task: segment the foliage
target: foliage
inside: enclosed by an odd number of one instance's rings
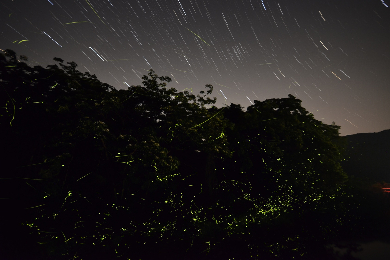
[[[324,245],[332,240],[344,217],[343,204],[337,200],[346,196],[343,187],[347,177],[339,165],[342,158],[338,126],[325,124],[317,120],[301,106],[301,101],[290,94],[288,98],[257,101],[244,112],[240,106],[234,104],[221,108],[205,108],[216,101],[207,97],[214,88],[206,84],[207,92],[201,91],[198,96],[166,87],[171,78],[157,76],[152,69],[143,78],[142,86],[132,86],[127,89],[118,90],[99,81],[95,75],[78,72],[76,63],[54,58],[57,63],[43,68],[39,66],[31,67],[18,59],[13,51],[7,49],[4,55],[0,55],[1,111],[0,125],[3,148],[6,152],[2,177],[18,181],[4,189],[11,200],[7,207],[20,206],[11,216],[24,216],[15,220],[14,224],[22,223],[40,244],[41,252],[40,258],[58,259],[131,258],[151,259],[164,254],[170,259],[208,258],[213,259],[285,258],[310,256],[310,252],[325,250]]]

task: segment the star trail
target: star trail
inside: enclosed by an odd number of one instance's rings
[[[291,94],[302,100],[302,106],[314,114],[315,118],[329,124],[333,122],[341,126],[341,135],[369,132],[377,132],[390,128],[390,49],[390,9],[386,0],[348,0],[338,1],[282,0],[278,1],[262,0],[132,0],[8,0],[0,2],[0,50],[11,49],[30,58],[28,64],[45,66],[54,63],[53,58],[58,57],[68,62],[75,61],[80,71],[88,71],[118,89],[124,89],[131,85],[141,85],[141,77],[151,68],[159,75],[172,77],[172,82],[167,86],[182,91],[189,88],[196,95],[207,84],[213,84],[218,107],[231,103],[240,104],[245,109],[255,100],[263,101],[272,98],[285,98]]]

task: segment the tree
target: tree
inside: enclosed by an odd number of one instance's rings
[[[179,162],[172,154],[185,150],[199,149],[206,153],[230,154],[224,147],[226,139],[223,135],[224,121],[217,115],[210,115],[203,106],[216,101],[198,95],[198,99],[188,93],[177,93],[176,89],[165,90],[165,83],[170,78],[158,77],[152,70],[143,79],[144,87],[133,86],[127,90],[116,90],[87,73],[83,74],[76,70],[76,64],[72,62],[65,65],[62,59],[54,58],[59,65],[50,65],[45,69],[41,67],[30,68],[25,63],[19,63],[11,51],[7,51],[12,56],[4,58],[3,77],[2,87],[10,94],[10,100],[2,101],[8,105],[11,99],[15,108],[14,115],[6,108],[2,115],[2,140],[9,140],[8,146],[4,146],[4,150],[9,150],[9,163],[4,177],[40,179],[39,183],[30,186],[36,191],[33,201],[23,202],[31,208],[41,205],[25,224],[35,229],[41,242],[46,244],[49,251],[61,244],[67,245],[59,253],[70,256],[77,253],[79,244],[108,246],[101,241],[102,237],[112,238],[114,233],[119,234],[124,227],[112,227],[117,220],[125,215],[134,222],[134,233],[128,244],[132,248],[140,246],[141,241],[157,239],[157,235],[150,238],[150,229],[159,229],[172,223],[172,218],[181,215],[183,209],[176,205],[180,202],[181,180],[187,177],[175,171]],[[117,216],[118,207],[136,211]],[[197,177],[198,185],[206,184],[208,177]],[[15,202],[24,200],[26,187],[21,187],[20,199]],[[94,223],[105,223],[104,228],[93,228]],[[144,225],[145,219],[150,219],[149,227]],[[17,75],[20,83],[16,84],[14,79]],[[79,226],[75,223],[90,223]],[[169,182],[174,177],[176,182]],[[100,232],[99,237],[92,238]],[[165,236],[170,236],[168,230]]]
[[[322,234],[323,241],[316,241],[317,245],[326,244],[336,233],[330,234],[331,228],[336,226],[343,213],[336,201],[342,194],[342,186],[348,178],[340,166],[342,155],[335,140],[339,139],[338,126],[325,124],[317,120],[302,107],[300,100],[289,94],[288,98],[266,100],[262,102],[257,101],[244,112],[239,105],[232,104],[221,109],[214,108],[214,112],[223,110],[225,117],[235,125],[226,131],[229,147],[233,154],[230,160],[216,160],[216,174],[220,179],[215,192],[217,201],[213,214],[232,237],[231,245],[225,238],[223,248],[237,248],[237,241],[241,241],[244,245],[252,245],[252,249],[241,248],[235,256],[245,258],[242,252],[248,252],[247,259],[252,254],[270,258],[272,254],[287,254],[287,258],[291,257],[290,253],[295,252],[296,256],[308,254],[308,244],[315,245],[314,241]],[[268,234],[267,240],[263,242],[271,247],[280,244],[272,250],[259,244],[261,234]],[[274,241],[270,242],[274,234],[278,234]],[[277,228],[270,231],[271,226]],[[290,251],[293,245],[294,251]]]
[[[159,77],[152,69],[143,78],[143,86],[132,86],[121,91],[101,82],[94,75],[78,72],[76,63],[55,58],[56,64],[44,68],[37,66],[32,68],[17,59],[14,52],[7,50],[6,55],[0,56],[0,75],[3,94],[0,126],[3,149],[7,151],[6,170],[1,177],[20,181],[6,189],[14,204],[22,205],[15,215],[20,216],[13,224],[23,223],[40,243],[43,252],[39,259],[48,258],[135,258],[156,259],[156,253],[170,259],[215,258],[234,257],[238,259],[282,257],[309,255],[308,245],[318,248],[330,241],[332,234],[329,230],[344,213],[337,211],[336,198],[340,197],[346,176],[339,166],[341,155],[337,142],[339,126],[323,124],[301,107],[301,101],[290,95],[288,98],[257,101],[244,112],[240,106],[234,104],[221,108],[205,108],[216,101],[207,97],[214,88],[206,84],[207,94],[202,91],[197,95],[166,88],[169,77]],[[315,232],[325,239],[313,242]],[[308,219],[316,219],[316,225],[308,225]]]

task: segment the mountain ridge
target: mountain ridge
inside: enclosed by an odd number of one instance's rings
[[[359,133],[342,137],[347,140],[347,144],[345,152],[345,159],[341,164],[344,170],[348,175],[366,179],[377,182],[390,182],[390,129],[389,129],[373,133]]]

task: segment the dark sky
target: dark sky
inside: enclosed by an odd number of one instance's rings
[[[390,7],[390,0],[279,0],[90,0],[2,0],[0,4],[0,49],[11,49],[28,56],[30,65],[46,65],[55,63],[52,58],[59,57],[67,61],[75,61],[81,71],[89,71],[101,80],[119,89],[141,84],[141,77],[152,67],[159,76],[169,76],[173,80],[168,86],[181,91],[186,89],[196,94],[207,84],[213,84],[218,107],[232,103],[241,104],[245,109],[255,100],[263,101],[272,98],[285,98],[291,94],[302,100],[302,105],[318,119],[330,125],[334,121],[341,126],[341,135],[381,131],[390,128]]]

